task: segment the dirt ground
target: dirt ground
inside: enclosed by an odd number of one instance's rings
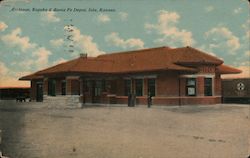
[[[61,109],[49,108],[43,103],[17,103],[14,101],[0,101],[0,130],[2,130],[2,142],[0,149],[4,155],[13,158],[52,158],[54,157],[67,158],[71,157],[76,158],[246,158],[250,153],[250,105],[238,105],[232,104],[193,106],[153,106],[150,109],[145,106],[130,107],[124,106],[93,106],[75,109]]]

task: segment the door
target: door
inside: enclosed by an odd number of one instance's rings
[[[48,95],[51,96],[55,96],[55,95],[56,81],[54,79],[50,79],[48,82]]]
[[[92,88],[92,103],[100,103],[101,99],[102,85],[102,81],[100,80],[96,80],[98,81],[93,81]]]
[[[36,97],[36,101],[38,102],[42,102],[43,100],[43,84],[41,83],[37,83],[36,88],[37,92],[35,93],[37,94]]]

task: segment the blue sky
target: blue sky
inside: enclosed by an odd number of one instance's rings
[[[176,47],[191,46],[199,49],[223,59],[225,63],[243,70],[243,76],[249,76],[250,55],[249,48],[249,3],[245,0],[192,0],[192,4],[187,0],[135,0],[117,1],[113,0],[103,1],[73,0],[69,1],[63,0],[5,0],[0,7],[0,86],[11,86],[28,85],[28,83],[17,81],[19,77],[64,61],[75,58],[81,53],[86,53],[90,56],[96,56],[100,54],[162,46]],[[68,28],[74,30],[71,32],[67,32],[67,25],[73,24]],[[107,11],[100,11],[100,8],[105,9]],[[70,40],[66,39],[70,35]],[[78,10],[74,12],[74,8]]]

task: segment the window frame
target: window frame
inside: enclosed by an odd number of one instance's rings
[[[125,79],[124,82],[124,96],[129,96],[130,92],[131,94],[132,87],[132,83],[131,79]]]
[[[213,78],[205,77],[204,80],[204,96],[213,96]],[[210,80],[210,83],[208,84],[207,85],[206,80]],[[207,90],[210,90],[210,93],[207,93]]]
[[[144,80],[142,79],[135,79],[135,95],[141,97],[139,96],[143,96],[144,95],[143,91],[144,85]],[[141,94],[138,95],[139,90],[138,92],[139,89],[138,88],[139,83],[138,85],[138,81],[141,81],[141,87],[140,88]]]
[[[195,78],[186,78],[186,96],[196,96],[197,94],[197,86],[196,88],[197,83],[197,79]],[[194,94],[189,94],[189,88],[195,89],[194,90]],[[193,80],[194,81],[194,85],[190,84],[192,85],[189,85],[189,80]]]
[[[149,94],[150,91],[150,96],[153,96],[153,97],[156,96],[156,79],[154,78],[148,78],[147,81],[147,85],[148,91],[147,89],[148,94],[147,95]],[[152,88],[149,88],[153,85],[150,85],[150,80],[153,80],[154,82],[154,91],[153,89],[154,93],[153,95],[152,95],[150,89]]]

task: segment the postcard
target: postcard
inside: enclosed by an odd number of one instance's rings
[[[246,158],[250,156],[250,58],[249,41],[250,37],[249,2],[245,0],[223,0],[219,1],[197,0],[190,1],[184,0],[175,1],[171,0],[128,0],[122,1],[108,0],[104,1],[98,0],[0,0],[0,7],[0,157],[17,158],[48,157],[129,158]]]

